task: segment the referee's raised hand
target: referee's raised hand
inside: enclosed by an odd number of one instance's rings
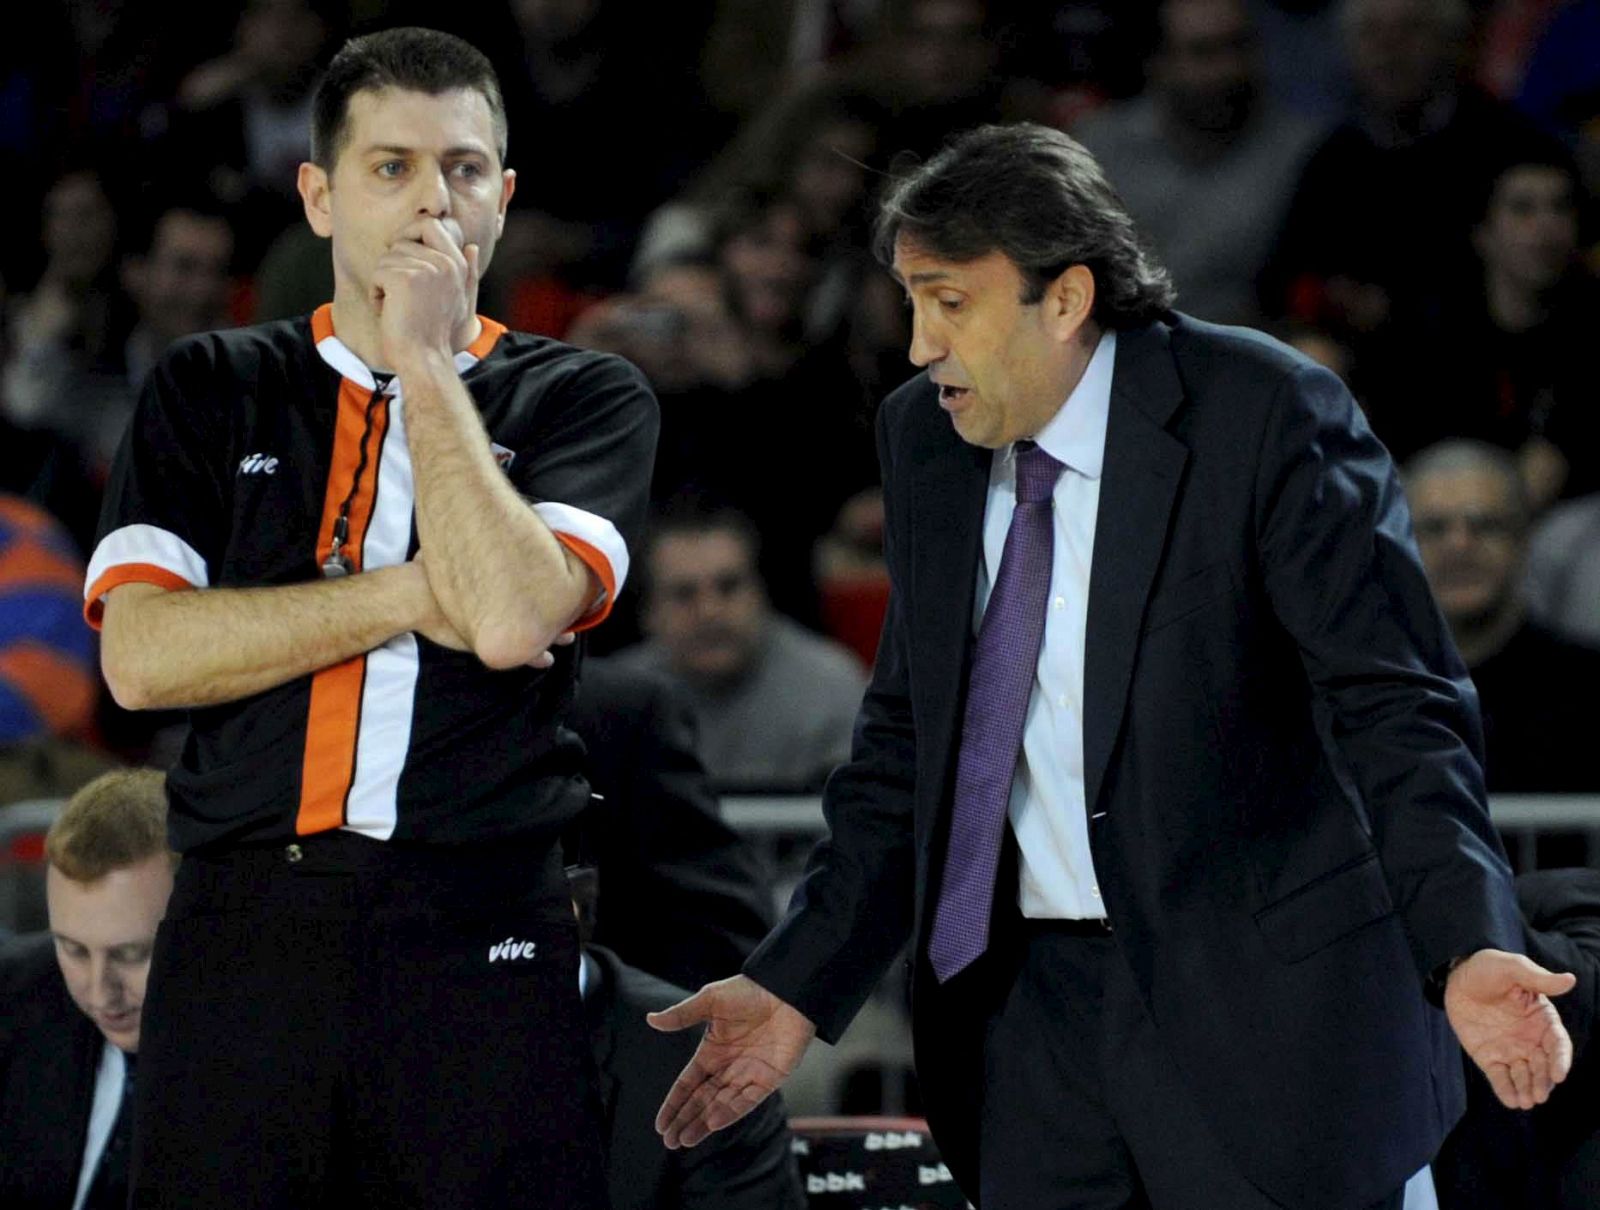
[[[407,353],[430,349],[449,356],[461,342],[460,336],[473,321],[478,281],[478,245],[463,243],[462,227],[450,218],[423,214],[402,229],[375,265],[371,286],[380,317],[380,334],[391,365],[399,365]]]

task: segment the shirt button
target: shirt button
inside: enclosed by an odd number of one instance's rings
[[[1102,897],[1097,886],[1091,888],[1091,894],[1094,898],[1099,899]]]
[[[1064,694],[1058,695],[1058,706],[1065,709],[1068,705],[1068,697]]]
[[[1066,602],[1064,596],[1057,595],[1054,599],[1053,604],[1053,608],[1058,611],[1064,609]]]

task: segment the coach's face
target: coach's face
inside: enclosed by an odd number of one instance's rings
[[[1023,302],[1029,286],[1019,268],[998,250],[968,262],[940,259],[903,235],[896,241],[893,271],[906,290],[912,310],[911,362],[926,369],[959,436],[970,444],[995,449],[1037,434],[1059,409],[1083,373],[1094,348],[1089,320],[1094,296],[1094,277],[1083,265],[1072,266],[1051,282],[1037,302]]]
[[[486,270],[505,221],[506,208],[514,190],[515,174],[501,167],[494,119],[487,100],[477,89],[461,88],[436,95],[398,88],[358,91],[350,97],[343,137],[331,174],[312,164],[302,165],[300,184],[308,219],[317,234],[331,238],[336,280],[340,289],[368,299],[373,296],[372,276],[378,260],[399,240],[416,239],[417,224],[436,221],[460,247],[477,244],[479,273]]]
[[[157,854],[133,865],[119,868],[88,884],[74,881],[52,866],[47,870],[46,883],[49,923],[62,976],[73,1000],[111,1043],[130,1053],[138,1049],[145,989],[155,935],[173,886],[172,861],[166,854]]]

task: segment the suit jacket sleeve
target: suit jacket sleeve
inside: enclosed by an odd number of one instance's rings
[[[1450,959],[1487,946],[1520,952],[1522,935],[1507,864],[1487,812],[1481,767],[1482,739],[1475,691],[1431,596],[1412,537],[1409,513],[1392,463],[1337,377],[1317,367],[1302,366],[1284,383],[1265,432],[1255,493],[1257,541],[1266,589],[1276,616],[1294,640],[1324,716],[1327,737],[1368,814],[1368,824],[1395,903],[1406,924],[1417,968],[1425,976]]]
[[[873,675],[856,721],[850,760],[829,778],[822,799],[829,834],[814,850],[785,917],[744,967],[751,978],[807,1015],[825,1041],[835,1042],[874,989],[912,929],[916,744],[911,705],[905,608],[909,583],[909,527],[903,483],[897,486],[890,426],[895,411],[890,400],[880,411],[877,436],[885,489],[885,543],[892,587]]]

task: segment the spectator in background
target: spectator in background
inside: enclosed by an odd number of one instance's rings
[[[716,210],[707,255],[646,263],[637,293],[605,301],[581,317],[568,336],[574,344],[620,353],[639,363],[660,393],[662,425],[651,495],[659,506],[692,494],[747,513],[764,540],[761,571],[777,609],[810,624],[819,616],[810,560],[813,544],[828,530],[844,500],[878,481],[868,408],[844,341],[812,343],[806,332],[806,306],[821,267],[800,206],[779,193],[738,192]],[[753,457],[751,432],[757,430],[783,450],[780,457]]]
[[[171,891],[176,858],[167,848],[165,779],[154,770],[118,770],[101,776],[74,795],[46,838],[49,934],[19,937],[0,947],[0,1204],[20,1210],[71,1207],[75,1210],[122,1210],[129,1205],[128,1168],[132,1088],[152,946]]]
[[[776,1097],[700,1149],[668,1151],[652,1127],[660,1093],[691,1058],[697,1039],[691,1034],[662,1034],[645,1024],[645,1014],[671,1006],[689,993],[625,962],[614,952],[592,941],[597,904],[611,895],[612,879],[601,880],[592,867],[568,870],[583,945],[579,980],[599,1077],[602,1117],[606,1124],[606,1174],[611,1210],[802,1210],[806,1207],[781,1098]]]
[[[156,141],[153,179],[222,201],[236,212],[240,267],[252,271],[275,236],[301,221],[301,206],[295,188],[297,167],[309,157],[313,95],[326,54],[343,24],[334,14],[338,0],[249,0],[240,11],[231,48],[224,55],[196,67],[180,85],[166,131]]]
[[[823,79],[781,95],[746,125],[739,135],[679,198],[656,210],[640,239],[632,272],[639,278],[665,260],[716,254],[720,238],[740,229],[757,213],[779,209],[813,263],[800,308],[800,334],[806,347],[834,349],[848,360],[860,397],[871,400],[904,377],[899,351],[905,337],[900,301],[889,279],[876,269],[867,250],[866,217],[886,119],[885,107],[856,85]]]
[[[1531,618],[1568,639],[1600,648],[1600,493],[1556,505],[1538,523],[1529,537],[1527,566],[1523,589]]]
[[[1264,86],[1269,94],[1292,109],[1321,124],[1332,125],[1349,117],[1354,92],[1339,23],[1343,0],[1250,0],[1250,8],[1260,41]]]
[[[1594,741],[1600,734],[1600,700],[1591,689],[1600,682],[1600,650],[1571,643],[1529,621],[1518,589],[1529,519],[1527,494],[1514,457],[1502,450],[1479,442],[1452,440],[1427,448],[1406,464],[1404,479],[1418,545],[1431,587],[1479,693],[1485,731],[1485,779],[1490,792],[1590,792],[1600,789],[1600,764],[1594,760]],[[1563,685],[1579,686],[1579,692],[1562,692]]]
[[[986,0],[904,0],[891,15],[876,46],[866,51],[868,88],[890,109],[889,123],[884,132],[886,146],[930,155],[952,132],[999,118],[1007,75],[1001,66],[999,41],[995,36],[999,24]]]
[[[1518,157],[1484,173],[1478,217],[1470,239],[1478,261],[1478,282],[1443,299],[1435,316],[1418,327],[1393,333],[1395,349],[1387,391],[1373,400],[1374,427],[1400,458],[1446,437],[1471,437],[1505,448],[1516,454],[1535,516],[1558,496],[1600,489],[1600,416],[1589,340],[1600,323],[1600,286],[1578,261],[1580,187],[1571,163],[1553,146],[1547,155]]]
[[[817,791],[828,773],[848,755],[852,727],[866,681],[860,667],[847,650],[806,630],[772,609],[757,569],[760,538],[747,518],[729,509],[715,512],[666,514],[656,521],[647,548],[644,623],[648,641],[617,656],[625,665],[665,674],[680,686],[697,719],[701,760],[719,789]]]
[[[1168,0],[1160,6],[1161,41],[1150,63],[1151,88],[1144,96],[1091,114],[1074,133],[1094,155],[1171,272],[1185,311],[1215,322],[1258,324],[1263,319],[1257,284],[1282,224],[1296,183],[1317,139],[1318,127],[1263,95],[1254,32],[1244,0]]]
[[[623,283],[640,225],[649,213],[679,189],[728,134],[728,120],[709,104],[694,69],[710,14],[710,4],[636,5],[620,0],[515,0],[506,7],[509,24],[485,42],[494,47],[510,125],[527,139],[527,163],[538,167],[522,176],[501,246],[502,272],[568,290],[614,289]]]
[[[53,347],[46,343],[18,356],[13,380],[25,399],[47,400],[46,414],[54,427],[81,446],[83,458],[101,479],[108,470],[150,368],[173,340],[194,333],[226,326],[234,237],[229,220],[214,210],[179,204],[160,211],[148,229],[147,241],[137,242],[144,250],[122,259],[118,297],[131,304],[131,325],[119,325],[120,338],[92,356],[47,355]]]
[[[1462,82],[1470,14],[1465,0],[1344,0],[1343,21],[1358,92],[1357,115],[1334,130],[1314,153],[1298,183],[1281,241],[1262,287],[1271,307],[1297,318],[1327,323],[1345,335],[1368,336],[1392,321],[1412,323],[1441,291],[1456,288],[1463,272],[1484,163],[1505,163],[1521,149],[1540,142],[1536,130],[1513,110]]]
[[[704,43],[700,73],[712,101],[723,110],[749,120],[789,86],[837,73],[874,40],[884,18],[885,0],[720,0]]]
[[[106,387],[131,325],[131,307],[117,283],[118,218],[103,177],[92,168],[73,168],[62,174],[46,195],[41,236],[47,260],[33,291],[14,300],[8,318],[8,359],[0,384],[6,416],[22,428],[53,430],[81,449],[93,464],[108,466],[126,416],[106,411],[101,390],[87,389],[91,382]]]
[[[0,495],[0,745],[11,746],[52,736],[82,738],[89,729],[99,689],[93,635],[81,621],[81,595],[84,567],[67,532],[43,510],[20,497]]]
[[[875,486],[859,492],[842,506],[832,528],[818,541],[814,554],[814,570],[818,588],[823,631],[854,651],[865,668],[873,665],[890,595],[890,582],[884,546],[884,503],[882,489]]]
[[[152,225],[147,251],[124,262],[123,283],[137,310],[137,321],[127,341],[124,359],[125,377],[131,391],[136,395],[150,369],[168,346],[181,337],[228,326],[230,274],[235,243],[233,228],[228,218],[218,211],[178,204],[161,212]]]
[[[1151,4],[1128,5],[1117,0],[1073,0],[1060,5],[1012,6],[1004,32],[1009,79],[1004,102],[1008,116],[1025,116],[1060,129],[1075,129],[1079,120],[1114,98],[1132,97],[1144,84],[1143,59],[1154,38],[1155,15]]]

